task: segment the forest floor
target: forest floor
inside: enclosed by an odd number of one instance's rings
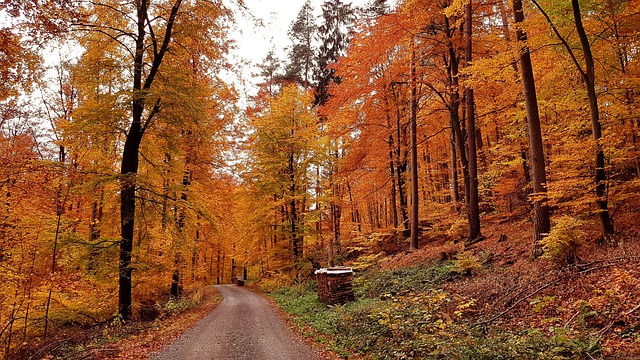
[[[272,292],[283,309],[292,314],[294,320],[307,334],[341,356],[350,358],[355,355],[376,358],[469,358],[640,359],[640,217],[635,212],[617,216],[618,232],[610,243],[596,244],[599,229],[594,226],[580,226],[583,241],[569,264],[545,258],[531,259],[531,237],[528,232],[532,224],[528,218],[487,216],[483,218],[484,241],[467,246],[463,241],[453,241],[447,231],[428,231],[420,238],[420,250],[406,251],[408,242],[394,242],[392,236],[377,233],[346,244],[347,264],[355,269],[354,287],[356,302],[342,306],[327,307],[317,303],[313,282]]]
[[[146,359],[149,355],[162,349],[191,328],[199,321],[206,316],[221,303],[222,297],[211,285],[194,290],[185,296],[182,301],[172,303],[170,309],[164,310],[157,319],[150,321],[135,321],[125,325],[117,322],[90,328],[71,327],[56,334],[56,339],[51,339],[39,346],[35,346],[27,344],[24,349],[19,349],[7,359],[55,359],[66,360],[93,359],[97,360],[114,359]]]

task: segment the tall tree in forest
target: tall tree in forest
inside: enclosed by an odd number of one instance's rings
[[[133,80],[132,115],[123,150],[121,166],[121,235],[119,273],[119,313],[126,322],[131,316],[132,257],[136,199],[136,183],[135,179],[139,165],[139,150],[143,135],[160,109],[161,103],[161,97],[151,99],[150,91],[172,38],[172,30],[183,0],[176,0],[172,7],[164,25],[164,33],[161,38],[157,38],[153,25],[150,21],[150,3],[142,1],[136,3],[136,18],[137,32],[134,37],[135,41],[135,50],[133,54]],[[150,67],[147,73],[145,69],[147,56],[150,56]],[[150,45],[153,49],[151,56],[145,51]]]
[[[315,19],[312,6],[310,0],[306,0],[297,17],[290,28],[288,34],[292,44],[289,50],[289,61],[285,69],[285,78],[294,80],[306,87],[310,87],[314,63],[315,56],[312,42],[317,28],[315,24]]]
[[[129,105],[131,109],[130,119],[122,125],[125,135],[120,166],[120,206],[121,236],[119,258],[119,313],[125,321],[131,317],[132,289],[132,258],[139,165],[139,153],[143,145],[143,138],[158,120],[160,114],[166,111],[170,113],[175,107],[176,96],[184,93],[196,84],[183,84],[162,71],[169,71],[167,63],[178,57],[184,57],[191,68],[206,68],[214,72],[214,58],[224,51],[215,43],[209,49],[215,49],[208,52],[202,50],[205,41],[214,41],[225,34],[220,22],[227,12],[221,4],[212,2],[184,2],[180,0],[174,0],[166,4],[141,1],[114,6],[110,1],[94,1],[84,10],[91,15],[76,27],[87,34],[96,34],[101,37],[103,43],[117,46],[124,62],[123,69],[130,69],[131,79]],[[180,46],[174,46],[176,35],[181,38]],[[164,103],[171,105],[163,110]],[[200,33],[190,32],[196,28]]]
[[[466,118],[467,151],[469,175],[469,195],[467,207],[469,224],[469,235],[468,242],[475,242],[483,239],[480,227],[478,187],[478,172],[476,131],[474,92],[473,87],[467,86],[465,90]],[[472,0],[469,0],[465,6],[465,29],[464,33],[465,41],[465,62],[467,66],[471,65],[473,58],[472,46],[473,46],[472,32],[473,26],[473,15]]]
[[[281,66],[281,62],[276,55],[273,49],[267,53],[261,64],[257,65],[261,72],[257,73],[265,79],[262,83],[262,87],[267,93],[266,99],[270,99],[273,98],[277,92],[276,85],[276,78],[281,75],[277,74],[279,73]],[[260,99],[259,95],[257,99]]]
[[[266,108],[250,116],[250,123],[255,131],[251,136],[249,150],[254,162],[249,174],[262,197],[275,199],[274,210],[280,209],[283,230],[288,236],[289,244],[288,248],[294,262],[300,260],[303,253],[303,241],[304,227],[302,222],[307,189],[311,188],[312,166],[318,166],[324,153],[323,142],[318,137],[318,117],[312,109],[312,93],[296,84],[290,84],[283,87]]]
[[[329,66],[336,61],[339,57],[345,55],[348,43],[348,38],[354,19],[354,11],[350,4],[343,3],[341,0],[330,0],[323,3],[322,8],[322,24],[318,29],[318,33],[321,43],[318,56],[318,62],[315,75],[316,85],[315,104],[323,105],[328,99],[329,95],[328,88],[331,83],[340,83],[340,78],[335,75],[335,69]]]
[[[349,40],[349,36],[354,19],[354,11],[350,3],[344,3],[340,0],[327,0],[322,6],[322,23],[318,29],[318,34],[321,43],[318,56],[318,62],[314,76],[316,83],[314,104],[322,106],[327,102],[330,96],[328,87],[332,84],[338,84],[342,81],[336,74],[336,70],[331,65],[337,61],[339,57],[345,55]],[[342,185],[336,182],[333,176],[337,171],[337,161],[341,156],[342,151],[339,138],[332,142],[330,152],[332,160],[328,166],[328,179],[331,196],[329,208],[330,216],[330,225],[333,235],[333,240],[330,245],[335,247],[338,252],[340,251],[340,223],[342,215],[342,210],[340,201],[342,194]],[[334,261],[333,251],[331,251],[330,262]]]
[[[573,49],[564,36],[560,34],[558,29],[546,11],[542,7],[537,0],[532,1],[541,12],[568,53],[573,63],[580,74],[584,82],[587,95],[590,114],[592,133],[596,145],[595,158],[595,189],[596,201],[598,208],[598,214],[601,225],[603,239],[609,239],[614,233],[613,221],[610,215],[609,210],[607,192],[607,176],[605,170],[605,156],[602,141],[602,127],[595,83],[595,65],[592,50],[592,45],[584,28],[580,6],[578,0],[571,0],[571,8],[573,15],[575,28],[580,42],[584,61],[584,67],[578,60]]]
[[[535,83],[530,53],[528,45],[526,32],[522,28],[524,16],[521,0],[513,0],[513,10],[516,27],[516,37],[520,45],[519,61],[526,108],[530,155],[531,178],[533,191],[532,195],[534,208],[533,218],[534,226],[534,238],[532,255],[537,258],[542,252],[540,240],[550,231],[549,211],[547,201],[547,183],[544,156],[544,150],[541,132]]]
[[[414,39],[412,36],[410,47],[411,54],[410,69],[410,150],[411,176],[411,219],[410,226],[411,232],[410,249],[414,250],[418,248],[418,221],[419,217],[418,180],[418,165],[417,142],[417,120],[418,104],[416,66],[416,52]]]

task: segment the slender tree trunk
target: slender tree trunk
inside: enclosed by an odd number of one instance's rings
[[[51,269],[50,274],[52,283],[50,284],[45,309],[45,320],[43,337],[46,339],[48,335],[49,317],[49,313],[53,289],[53,277],[55,276],[57,264],[57,257],[59,240],[62,229],[62,216],[64,213],[69,192],[71,185],[67,183],[67,189],[64,196],[62,194],[62,188],[65,182],[64,179],[66,174],[62,173],[62,180],[56,192],[56,217],[57,215],[56,227],[54,235],[54,241],[52,255]],[[66,152],[64,147],[60,146],[59,160],[63,165],[65,162]]]
[[[412,53],[411,58],[411,86],[410,133],[411,172],[411,231],[410,250],[414,250],[418,248],[418,220],[419,200],[418,187],[417,134],[417,111],[418,103],[417,94],[416,75],[415,52],[415,47],[412,40],[411,49]]]
[[[609,239],[614,233],[614,226],[608,210],[607,185],[607,178],[605,170],[605,157],[601,141],[602,135],[597,94],[595,90],[595,69],[593,57],[591,50],[591,45],[583,25],[579,4],[578,0],[571,0],[576,29],[581,45],[585,62],[585,68],[583,69],[576,57],[571,46],[567,42],[561,35],[553,23],[549,16],[540,5],[537,0],[532,0],[538,8],[551,26],[554,32],[571,57],[576,67],[580,72],[585,84],[589,105],[593,136],[596,142],[595,161],[596,173],[595,171],[596,197],[596,201],[598,208],[598,213],[601,224],[603,239]]]
[[[460,208],[459,201],[460,203],[458,184],[458,171],[457,162],[456,147],[455,143],[456,143],[454,127],[454,121],[453,116],[450,115],[450,124],[451,128],[450,133],[450,160],[451,164],[450,169],[450,183],[449,181],[452,202],[455,212],[460,213]]]
[[[387,127],[390,131],[388,139],[389,155],[389,175],[391,182],[390,194],[391,222],[393,226],[393,230],[394,242],[397,242],[398,238],[398,229],[399,221],[398,223],[397,200],[396,184],[395,171],[396,171],[394,161],[394,146],[393,127],[391,117],[389,113],[389,102],[387,97],[385,97],[385,101],[387,108],[386,113]]]
[[[396,111],[396,139],[395,156],[397,189],[400,202],[400,207],[403,231],[403,237],[410,237],[409,222],[407,211],[408,203],[404,188],[405,182],[404,175],[406,172],[407,165],[406,158],[403,159],[402,154],[402,132],[403,134],[401,116],[399,106]]]
[[[219,285],[221,284],[221,270],[222,266],[221,259],[221,241],[219,237],[218,239],[217,252],[217,257],[216,276],[216,284]]]
[[[595,89],[595,68],[591,49],[591,45],[583,26],[579,4],[578,0],[572,0],[572,4],[573,12],[577,33],[580,39],[586,65],[585,72],[583,72],[589,103],[592,126],[593,136],[596,142],[596,159],[595,163],[596,167],[595,181],[596,185],[596,197],[603,236],[605,239],[611,237],[614,233],[614,226],[608,210],[607,185],[607,179],[605,171],[605,157],[601,141],[602,133],[597,95]]]
[[[290,212],[291,232],[294,261],[298,261],[302,255],[299,236],[298,231],[298,218],[296,196],[295,168],[294,155],[292,151],[289,155],[289,162],[288,166],[290,186],[289,190],[290,194],[290,198],[289,202]]]
[[[474,96],[473,90],[470,86],[465,89],[466,105],[466,122],[468,142],[469,180],[469,202],[468,207],[469,235],[468,242],[475,242],[483,239],[480,227],[478,186],[478,170],[477,159]],[[465,60],[468,67],[472,63],[472,0],[469,0],[465,7],[466,16],[465,25]]]
[[[531,180],[533,192],[532,196],[533,206],[534,237],[532,254],[535,258],[542,254],[541,240],[550,230],[549,211],[547,201],[547,185],[544,154],[544,147],[542,138],[536,91],[534,76],[529,49],[526,44],[527,36],[520,26],[524,22],[524,17],[521,0],[513,0],[513,9],[516,26],[516,40],[521,44],[519,60],[525,101],[526,105],[530,156]]]
[[[390,196],[390,200],[391,214],[393,229],[394,236],[397,242],[398,229],[399,221],[398,222],[397,202],[397,198],[395,170],[394,162],[393,149],[393,143],[394,141],[392,133],[389,136],[389,171],[391,181]]]
[[[465,139],[460,119],[460,96],[458,91],[459,87],[459,63],[457,55],[453,47],[453,42],[451,36],[452,30],[449,25],[449,19],[445,17],[445,23],[448,40],[448,53],[449,57],[448,74],[448,82],[449,100],[448,109],[450,117],[450,122],[454,136],[455,144],[457,148],[462,168],[465,204],[468,207],[470,196],[469,164],[466,151],[465,143]]]

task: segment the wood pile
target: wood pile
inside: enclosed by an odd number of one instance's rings
[[[340,266],[342,267],[336,267],[324,269],[320,269],[315,272],[317,283],[317,292],[319,301],[323,303],[331,305],[338,304],[343,304],[350,301],[354,301],[354,297],[352,285],[353,272],[351,268]]]

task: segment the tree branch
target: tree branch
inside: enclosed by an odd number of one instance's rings
[[[580,64],[570,46],[563,36],[560,34],[557,28],[549,16],[544,10],[538,2],[538,0],[531,0],[534,4],[540,11],[547,21],[556,35],[556,37],[560,40],[562,44],[568,52],[572,60],[583,78],[587,79],[587,75]]]

